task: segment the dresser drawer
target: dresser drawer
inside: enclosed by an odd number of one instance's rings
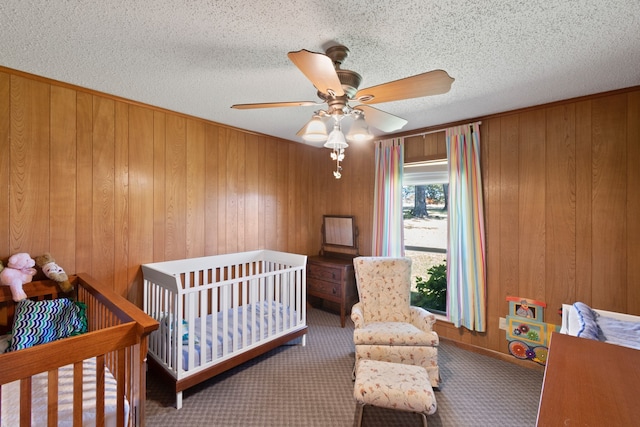
[[[342,270],[338,268],[334,268],[326,266],[314,264],[307,264],[307,274],[309,278],[315,278],[328,281],[333,281],[340,282],[342,279]]]
[[[329,282],[312,278],[307,279],[307,285],[309,293],[316,293],[323,294],[336,297],[340,297],[342,293],[341,287],[341,283]]]
[[[308,301],[314,307],[318,306],[323,307],[325,302],[331,303],[334,308],[337,303],[339,305],[341,326],[345,328],[345,318],[352,306],[357,300],[353,262],[351,258],[343,257],[335,257],[316,256],[307,258],[306,279],[306,290],[309,297]]]

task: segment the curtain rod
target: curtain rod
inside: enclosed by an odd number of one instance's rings
[[[410,135],[402,136],[402,138],[408,138],[418,136],[424,136],[430,134],[442,132],[445,132],[448,128],[452,127],[463,126],[470,126],[477,123],[478,125],[482,124],[482,121],[476,121],[478,122],[473,122],[465,124],[453,126],[450,126],[446,128],[438,129],[420,133]]]

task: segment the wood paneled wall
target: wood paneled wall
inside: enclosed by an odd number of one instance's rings
[[[326,150],[247,132],[8,69],[0,68],[0,259],[6,260],[10,254],[24,251],[36,256],[49,250],[67,273],[87,272],[138,304],[141,300],[141,263],[265,248],[313,255],[320,249],[322,215],[326,213],[353,214],[364,223],[371,221],[372,178],[373,146],[350,148],[345,163],[344,179],[338,181],[333,178],[331,161]],[[370,248],[370,239],[365,232],[364,240]]]
[[[315,255],[319,249],[322,214],[355,214],[361,255],[370,255],[374,174],[373,144],[353,144],[347,149],[342,179],[334,180],[327,150],[263,136],[0,67],[0,260],[19,250],[36,255],[49,250],[68,273],[88,272],[135,302],[140,302],[140,263],[264,248]],[[640,110],[640,88],[631,89],[481,118],[481,134],[483,181],[486,221],[488,292],[488,331],[480,335],[439,322],[437,331],[445,337],[492,350],[507,352],[505,333],[498,329],[498,318],[506,316],[508,294],[547,301],[546,321],[559,323],[559,304],[580,300],[599,308],[640,314]],[[440,133],[406,139],[407,162],[441,157],[444,136]]]
[[[560,324],[559,309],[562,303],[584,302],[598,308],[640,315],[640,89],[633,89],[531,108],[515,112],[482,118],[481,135],[483,188],[485,205],[488,289],[488,332],[481,334],[456,329],[445,323],[438,323],[438,331],[443,336],[477,346],[507,353],[506,333],[498,329],[499,319],[507,314],[506,296],[522,296],[546,302],[545,321]]]
[[[404,152],[404,163],[411,163],[445,159],[447,158],[447,154],[445,132],[441,131],[417,136],[409,136],[404,138],[405,147]]]

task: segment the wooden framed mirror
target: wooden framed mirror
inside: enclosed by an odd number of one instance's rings
[[[358,255],[358,231],[355,222],[355,217],[346,215],[323,215],[323,223],[322,228],[323,244],[322,253],[327,252],[334,252]]]

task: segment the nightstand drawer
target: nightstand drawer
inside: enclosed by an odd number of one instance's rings
[[[340,283],[330,282],[313,278],[307,278],[307,285],[309,293],[317,293],[324,294],[336,297],[340,297],[342,292],[342,286]]]
[[[308,277],[322,280],[340,282],[342,279],[342,270],[338,268],[334,268],[308,263],[307,268],[307,273]]]

